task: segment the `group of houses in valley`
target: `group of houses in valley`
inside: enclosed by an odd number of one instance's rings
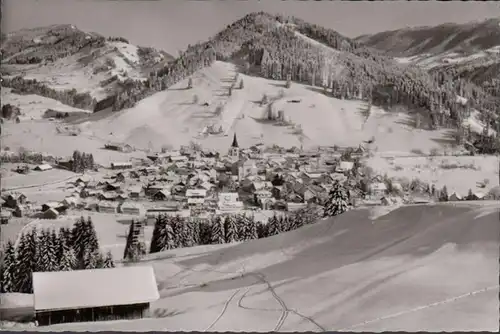
[[[3,206],[9,208],[14,216],[34,215],[41,218],[54,219],[68,210],[86,210],[104,213],[144,216],[152,220],[161,213],[197,216],[238,212],[242,210],[275,210],[292,211],[305,207],[308,203],[325,204],[333,185],[338,182],[343,185],[352,205],[389,205],[395,201],[387,194],[396,192],[403,193],[403,185],[391,180],[389,190],[387,181],[379,175],[365,175],[361,162],[366,153],[364,147],[352,148],[325,147],[309,151],[276,148],[272,150],[256,145],[245,149],[240,147],[235,133],[227,154],[223,155],[214,151],[190,147],[148,154],[147,158],[137,162],[123,161],[112,162],[109,167],[92,174],[84,174],[71,182],[68,189],[72,194],[60,202],[33,204],[21,193],[10,193],[3,196]],[[449,200],[462,200],[462,196],[455,193],[449,196]],[[484,199],[483,195],[474,192],[475,199]]]

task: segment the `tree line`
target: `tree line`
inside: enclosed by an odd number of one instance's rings
[[[11,241],[6,244],[0,263],[0,271],[1,293],[15,292],[28,293],[33,293],[32,272],[64,271],[103,268],[111,268],[115,266],[110,251],[105,256],[100,252],[97,236],[91,219],[81,217],[72,228],[61,227],[59,231],[44,229],[40,230],[34,229],[28,232],[22,233],[16,245]]]
[[[280,215],[274,215],[268,219],[267,223],[256,221],[253,215],[237,214],[215,215],[208,219],[195,219],[178,216],[159,215],[156,220],[154,227],[153,234],[150,246],[150,253],[160,252],[166,250],[199,245],[221,244],[242,241],[264,238],[284,232],[294,230],[304,225],[314,223],[319,216],[313,209],[307,208],[292,213]]]
[[[56,90],[47,86],[46,84],[40,82],[35,79],[26,79],[21,76],[17,76],[13,78],[2,78],[2,86],[5,87],[12,88],[12,93],[22,95],[33,94],[38,95],[56,100],[64,104],[77,108],[87,110],[93,110],[98,101],[87,92],[80,93],[75,89]]]

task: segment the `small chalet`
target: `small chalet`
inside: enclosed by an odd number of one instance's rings
[[[150,303],[159,299],[159,295],[155,276],[152,266],[127,266],[118,268],[68,271],[38,272],[33,272],[34,309],[37,322],[41,326],[72,322],[90,322],[112,320],[140,319],[149,317]]]
[[[264,181],[266,182],[253,182],[252,185],[252,190],[253,192],[261,190],[270,190],[273,188],[273,184],[269,181]]]
[[[163,189],[156,192],[152,195],[152,199],[155,201],[166,201],[171,195],[170,191],[167,189]]]
[[[104,213],[117,213],[118,204],[115,202],[106,201],[102,201],[98,203],[98,211]]]
[[[128,202],[123,202],[119,207],[120,213],[124,214],[135,215],[140,215],[142,210],[143,210],[142,206],[136,203]]]
[[[370,192],[370,195],[376,197],[380,197],[384,196],[387,190],[387,188],[385,184],[381,182],[376,182],[378,183],[372,183],[369,188]]]
[[[59,216],[59,212],[55,209],[53,208],[49,208],[49,209],[43,212],[41,216],[44,219],[55,219]]]
[[[204,189],[190,189],[186,190],[186,197],[189,198],[205,198],[207,194],[207,191]]]
[[[112,170],[129,169],[133,167],[133,166],[131,162],[112,162],[110,165]]]
[[[36,171],[47,171],[53,169],[53,167],[51,165],[47,164],[40,164],[42,165],[38,165],[33,169]]]
[[[463,199],[463,197],[459,194],[455,192],[454,192],[449,196],[448,200],[451,201],[462,201]]]
[[[486,198],[485,194],[484,194],[480,192],[474,192],[470,198],[470,199],[468,197],[468,200],[482,200]]]
[[[139,198],[144,195],[144,190],[142,186],[133,186],[128,189],[129,193],[129,197],[132,198],[136,199]]]
[[[5,205],[6,206],[10,208],[15,208],[19,205],[23,205],[27,203],[27,196],[21,193],[11,193],[4,197]]]
[[[42,204],[42,211],[44,211],[44,212],[50,209],[53,209],[57,211],[58,213],[59,214],[65,212],[67,209],[67,205],[66,207],[63,203],[55,202],[47,202],[49,203]]]

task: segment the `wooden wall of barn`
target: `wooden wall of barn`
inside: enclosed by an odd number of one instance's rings
[[[42,311],[36,312],[36,319],[39,326],[44,326],[62,323],[77,322],[111,321],[109,320],[125,320],[147,318],[150,314],[150,303],[141,303],[139,304],[125,305],[75,309],[64,310]]]

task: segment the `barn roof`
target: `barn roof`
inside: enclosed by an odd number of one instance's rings
[[[59,310],[117,305],[126,305],[151,302],[160,299],[152,266],[135,266],[118,268],[52,272],[33,272],[34,304],[35,311],[50,310]]]

